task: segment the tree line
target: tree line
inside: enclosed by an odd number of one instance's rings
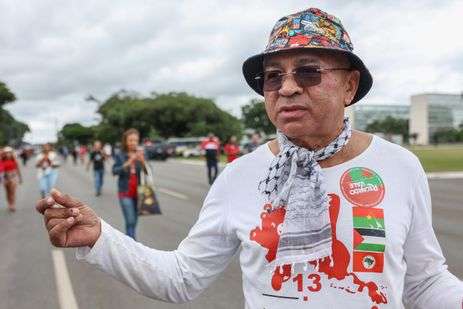
[[[242,119],[238,118],[218,107],[212,99],[193,96],[184,92],[172,92],[163,94],[153,93],[148,96],[142,96],[138,94],[126,91],[119,91],[108,98],[100,105],[97,112],[101,116],[101,120],[97,125],[85,127],[78,123],[65,124],[59,133],[59,141],[64,142],[72,142],[76,141],[84,145],[95,139],[105,142],[114,143],[118,141],[125,130],[129,128],[135,128],[139,130],[142,137],[147,137],[153,139],[166,139],[170,137],[191,137],[204,136],[211,132],[222,140],[226,140],[233,135],[241,138],[244,128],[252,128],[267,134],[274,133],[275,129],[266,116],[263,102],[254,100],[242,107]]]

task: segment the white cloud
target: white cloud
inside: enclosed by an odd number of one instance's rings
[[[27,138],[32,141],[54,140],[56,118],[59,126],[71,121],[80,121],[87,124],[95,121],[95,106],[85,101],[85,96],[90,93],[101,99],[120,89],[134,90],[146,94],[151,92],[182,91],[213,98],[225,109],[239,115],[240,106],[256,96],[247,86],[241,74],[241,65],[245,59],[263,49],[270,30],[276,20],[282,16],[308,7],[307,1],[243,1],[204,1],[199,0],[187,1],[72,1],[30,0],[26,1],[0,0],[0,80],[5,81],[20,99],[8,108],[20,119],[29,123],[34,132]],[[363,101],[367,103],[408,103],[410,94],[427,91],[461,92],[463,83],[463,42],[461,38],[463,3],[459,1],[336,1],[312,1],[309,5],[319,7],[340,18],[351,36],[355,49],[370,69],[374,78],[374,87]]]

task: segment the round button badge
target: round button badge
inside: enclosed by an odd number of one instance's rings
[[[383,200],[385,192],[385,186],[380,176],[370,169],[363,167],[355,167],[348,170],[341,176],[340,183],[341,190],[345,198],[351,203],[357,206],[366,207],[373,207],[379,204]]]

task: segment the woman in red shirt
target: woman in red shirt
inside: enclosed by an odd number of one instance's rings
[[[121,208],[123,213],[126,229],[126,234],[136,240],[136,227],[138,219],[137,198],[138,194],[137,189],[140,182],[141,173],[146,172],[145,161],[143,151],[138,150],[140,135],[136,129],[130,129],[123,133],[122,144],[122,151],[115,156],[115,161],[112,170],[113,174],[118,176],[118,195]]]
[[[236,159],[239,156],[240,152],[240,148],[238,144],[237,145],[237,140],[236,136],[231,136],[228,143],[224,146],[224,151],[227,156],[227,162],[229,163]]]
[[[4,174],[4,185],[6,193],[9,211],[14,212],[16,209],[16,191],[18,183],[22,183],[22,177],[20,171],[19,166],[15,157],[14,150],[10,147],[6,147],[3,149],[2,162]]]

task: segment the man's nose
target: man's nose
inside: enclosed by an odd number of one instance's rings
[[[282,84],[280,89],[279,90],[279,94],[283,96],[291,96],[295,94],[301,94],[303,90],[297,83],[293,74],[287,74],[283,76],[282,77]]]

